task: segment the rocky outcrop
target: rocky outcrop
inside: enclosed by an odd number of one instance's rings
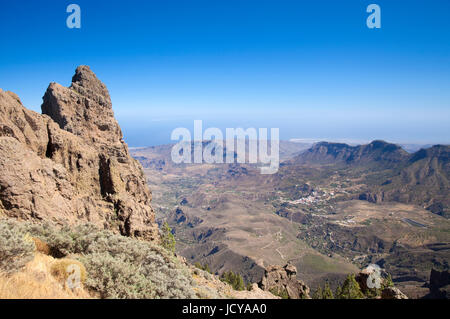
[[[197,295],[198,296],[203,299],[280,299],[280,297],[274,295],[268,291],[263,290],[255,283],[252,284],[251,289],[239,291],[240,290],[234,290],[231,285],[222,281],[219,276],[210,273],[200,269],[187,262],[185,258],[179,255],[177,255],[178,260],[189,269],[195,286],[194,289]]]
[[[290,299],[310,299],[309,293],[310,291],[309,287],[303,282],[296,278],[297,270],[295,266],[289,263],[284,266],[274,265],[268,266],[265,271],[265,273],[258,285],[261,289],[265,291],[269,291],[277,295],[286,296]]]
[[[381,299],[408,299],[408,297],[397,288],[395,287],[388,287],[384,289],[383,289],[381,293]]]
[[[392,286],[387,286],[386,280],[388,274],[382,269],[376,266],[370,265],[357,274],[355,278],[362,292],[366,296],[370,294],[370,290],[375,286],[382,289],[378,298],[385,299],[408,299],[408,297],[401,291],[397,288]],[[371,282],[374,286],[369,287],[368,283]]]
[[[42,113],[48,115],[64,130],[81,137],[86,141],[100,145],[104,145],[110,143],[117,148],[117,144],[123,144],[122,140],[123,136],[120,128],[114,117],[111,100],[107,88],[95,75],[88,66],[79,66],[75,74],[72,79],[72,85],[68,88],[62,86],[56,83],[51,83],[48,88],[43,98]]]
[[[449,270],[443,271],[439,271],[432,269],[430,275],[430,284],[429,282],[430,296],[431,298],[450,299],[450,274]]]
[[[42,115],[26,109],[17,96],[13,93],[0,90],[0,181],[0,210],[2,215],[27,220],[47,220],[62,224],[73,224],[81,222],[91,222],[102,228],[114,230],[124,235],[151,240],[158,239],[158,231],[151,206],[151,193],[148,187],[140,164],[131,157],[119,126],[115,119],[108,91],[105,86],[87,66],[80,66],[73,77],[71,86],[67,88],[55,83],[50,84],[43,98]]]

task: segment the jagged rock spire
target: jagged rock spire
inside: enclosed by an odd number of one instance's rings
[[[130,156],[127,145],[122,139],[122,133],[113,113],[110,97],[106,87],[87,66],[79,66],[73,77],[71,86],[67,88],[55,83],[50,84],[43,98],[42,110],[45,116],[26,109],[15,94],[0,90],[0,173],[0,215],[23,219],[51,220],[60,224],[73,224],[83,222],[90,222],[100,227],[115,230],[124,235],[158,241],[159,236],[154,214],[151,205],[151,195],[141,165]]]
[[[71,86],[67,88],[55,83],[50,84],[43,98],[42,113],[48,115],[63,129],[95,143],[104,143],[108,144],[120,143],[123,136],[120,128],[114,117],[110,96],[106,87],[96,76],[88,66],[79,66],[76,71],[73,77]]]

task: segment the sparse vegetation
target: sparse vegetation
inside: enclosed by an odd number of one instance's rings
[[[315,299],[334,299],[334,295],[329,284],[327,280],[323,289],[323,291],[320,285],[318,287],[312,298]]]
[[[364,299],[364,295],[361,290],[359,285],[355,278],[355,274],[352,274],[348,275],[342,286],[337,289],[336,296],[337,299]]]
[[[86,270],[83,264],[77,260],[65,258],[62,259],[58,259],[52,263],[50,271],[53,277],[65,285],[67,281],[72,274],[78,277],[74,279],[79,278],[79,284],[83,284],[86,280],[87,275],[86,274]]]
[[[161,243],[164,248],[172,252],[175,252],[176,241],[171,229],[167,222],[164,222],[163,227],[162,225]]]
[[[231,271],[225,272],[220,276],[221,280],[226,283],[230,284],[233,288],[233,289],[241,291],[241,290],[245,290],[245,287],[243,279],[241,275],[230,270]]]
[[[268,290],[274,295],[279,297],[283,299],[289,299],[289,296],[287,290],[285,289],[272,288]]]
[[[199,269],[203,270],[211,274],[212,274],[212,272],[208,264],[206,262],[203,266],[200,262],[197,262],[193,265]]]
[[[20,271],[12,273],[6,274],[0,272],[0,299],[66,299],[81,298],[88,299],[93,297],[83,287],[72,289],[63,286],[60,282],[50,274],[51,265],[56,261],[53,257],[36,252],[34,259],[29,262]]]
[[[14,228],[10,228],[8,224],[0,223],[0,271],[8,273],[17,271],[23,268],[25,264],[33,259],[33,255],[35,248],[35,246],[33,242],[26,232],[16,232]]]
[[[105,230],[101,231],[90,225],[82,225],[74,227],[64,227],[59,229],[48,224],[37,225],[29,223],[6,220],[1,220],[0,225],[1,236],[7,239],[8,245],[2,245],[3,254],[16,265],[23,266],[27,260],[31,259],[35,248],[33,242],[28,242],[22,239],[27,234],[40,238],[47,243],[53,256],[59,258],[68,256],[82,263],[86,267],[87,277],[84,286],[105,298],[194,298],[195,294],[191,288],[191,279],[187,269],[183,268],[171,251],[160,246],[130,238],[117,235]],[[20,263],[16,257],[16,251],[21,256]]]
[[[324,291],[325,278],[335,281],[334,274],[345,275],[356,272],[369,263],[376,263],[384,259],[384,266],[395,278],[404,276],[413,279],[411,283],[422,293],[423,279],[428,277],[431,268],[442,270],[448,269],[449,222],[436,214],[443,212],[442,205],[447,199],[434,200],[434,191],[442,191],[448,183],[441,183],[440,190],[432,188],[428,191],[414,184],[415,179],[426,175],[406,174],[413,179],[405,194],[399,194],[398,201],[407,203],[426,198],[427,207],[434,215],[418,206],[396,203],[397,199],[381,203],[377,190],[385,190],[392,194],[398,193],[400,176],[396,177],[403,169],[402,165],[394,169],[393,163],[381,164],[375,149],[364,155],[368,159],[351,164],[332,161],[328,164],[319,162],[303,163],[295,158],[281,167],[275,178],[268,183],[258,174],[252,175],[252,168],[246,166],[250,174],[241,179],[229,178],[229,173],[220,166],[210,165],[187,165],[181,168],[166,165],[164,171],[147,170],[153,188],[159,190],[159,195],[153,201],[154,206],[164,206],[165,212],[156,217],[163,221],[169,212],[177,208],[182,198],[188,198],[190,216],[200,218],[206,222],[200,227],[192,226],[185,222],[178,223],[171,219],[169,224],[176,229],[177,248],[194,256],[208,254],[209,244],[223,243],[233,252],[254,252],[254,258],[258,259],[286,257],[293,259],[300,246],[303,252],[298,262],[303,272],[310,274]],[[154,148],[139,152],[139,156],[167,160],[169,152]],[[237,261],[229,267],[250,279],[254,274]],[[224,264],[224,254],[212,254],[208,259],[213,260],[215,264]],[[205,224],[211,229],[211,235],[199,241],[195,236],[203,235]],[[225,236],[218,236],[217,225],[233,231],[225,231]],[[247,192],[250,184],[254,186],[253,197]],[[279,217],[286,218],[290,223],[278,222]],[[267,236],[261,232],[261,228],[271,230]],[[283,237],[272,236],[280,229]],[[432,170],[431,183],[438,172]],[[240,216],[250,216],[244,223]],[[404,247],[394,243],[400,239]],[[370,298],[370,292],[364,291],[366,297]],[[413,187],[421,192],[411,191]],[[414,278],[422,278],[415,283]]]

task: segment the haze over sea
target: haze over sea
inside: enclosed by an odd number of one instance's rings
[[[41,98],[47,84],[52,81],[67,85],[76,65],[89,65],[110,89],[114,109],[129,144],[133,146],[152,145],[170,142],[170,131],[179,126],[191,128],[195,119],[203,119],[205,127],[279,127],[281,139],[302,138],[326,138],[368,140],[378,139],[416,143],[450,143],[450,0],[420,1],[376,1],[381,8],[381,29],[369,29],[366,24],[368,2],[323,0],[315,1],[211,1],[207,0],[171,1],[76,1],[82,12],[82,28],[77,30],[66,28],[66,2],[48,1],[10,1],[3,3],[0,13],[0,29],[8,31],[7,47],[0,51],[0,88],[18,93],[26,107],[40,111]]]

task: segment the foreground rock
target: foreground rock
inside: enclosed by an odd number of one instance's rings
[[[372,266],[368,266],[356,275],[355,279],[359,286],[363,294],[366,295],[370,294],[370,289],[367,283],[371,281],[375,284],[379,284],[382,289],[378,298],[385,299],[410,299],[401,291],[395,287],[389,287],[386,282],[387,273],[380,268],[376,268]],[[379,271],[378,276],[375,272]],[[378,283],[375,282],[378,281]]]
[[[0,215],[26,220],[49,220],[62,224],[73,224],[81,222],[91,222],[102,228],[113,230],[127,236],[138,237],[148,240],[157,240],[158,232],[151,206],[151,193],[147,186],[140,164],[131,157],[119,126],[115,119],[109,94],[105,86],[87,66],[80,66],[73,77],[71,86],[67,88],[55,83],[51,83],[45,94],[42,107],[43,115],[27,110],[15,93],[0,90],[0,193]]]
[[[398,288],[394,287],[388,287],[384,289],[383,289],[381,293],[381,299],[409,299],[406,295],[401,292]]]
[[[259,284],[258,284],[261,289],[265,291],[269,291],[275,294],[280,296],[287,297],[290,299],[310,299],[309,293],[310,291],[309,287],[303,282],[296,278],[297,270],[295,266],[289,263],[284,266],[274,265],[268,266],[265,271],[265,273]]]

